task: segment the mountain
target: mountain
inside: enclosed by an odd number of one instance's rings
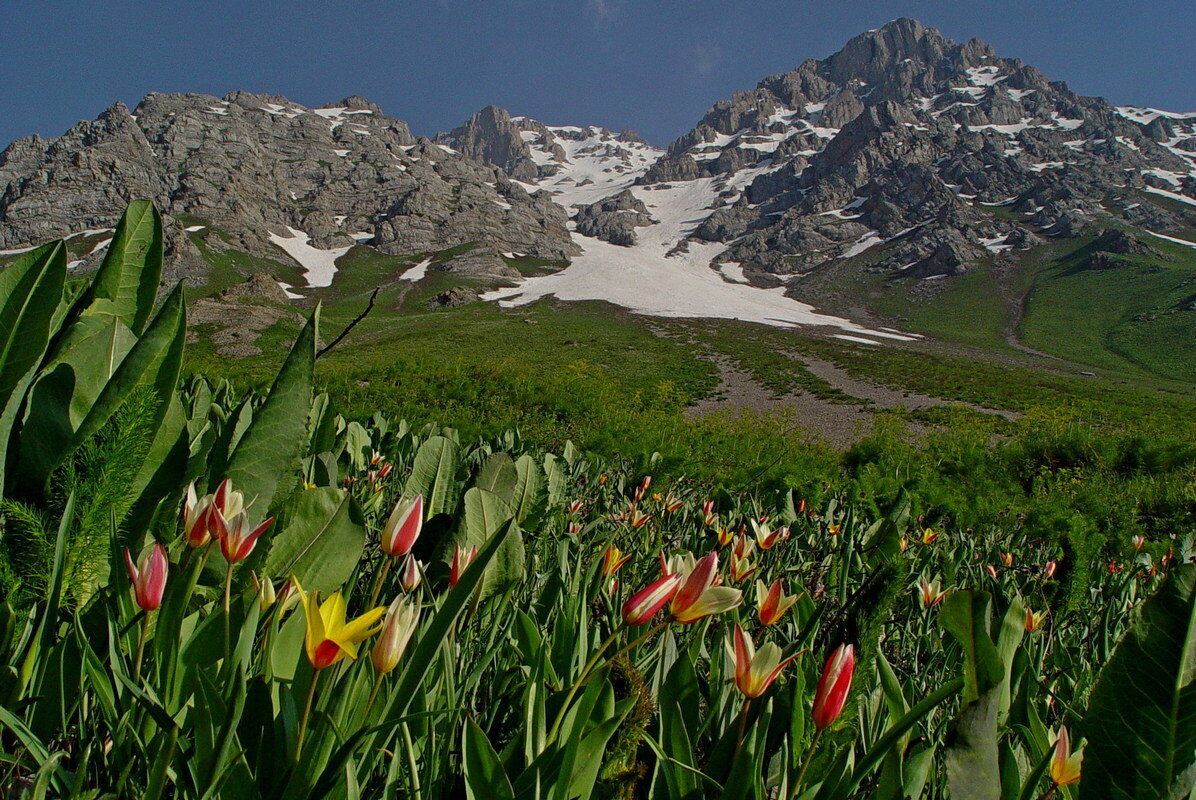
[[[979,39],[959,45],[913,20],[900,19],[856,37],[835,55],[762,80],[756,88],[715,104],[693,130],[670,145],[666,154],[641,178],[642,185],[712,179],[719,205],[692,234],[696,240],[728,244],[718,260],[777,275],[797,274],[900,237],[900,243],[879,267],[921,277],[956,274],[989,251],[1028,246],[1034,239],[1024,219],[1038,231],[1071,235],[1110,216],[1157,231],[1189,226],[1196,208],[1175,211],[1136,202],[1135,189],[1196,204],[1196,116],[1113,107],[1104,99],[1081,97],[1016,59],[1001,58]],[[993,216],[992,207],[1022,215],[1017,222]]]
[[[359,242],[389,254],[438,251],[484,241],[491,252],[516,251],[559,262],[577,252],[566,229],[564,211],[544,196],[534,196],[504,174],[422,137],[413,137],[405,122],[384,115],[378,107],[355,96],[326,107],[308,109],[281,97],[238,92],[221,99],[204,95],[150,94],[131,112],[118,102],[92,122],[81,122],[62,136],[48,141],[35,136],[15,142],[0,155],[0,247],[14,248],[84,229],[94,232],[113,226],[121,207],[132,198],[149,197],[170,220],[168,258],[173,277],[188,276],[203,283],[213,257],[229,251],[269,259],[293,258],[302,265],[311,252],[340,254]],[[190,234],[210,226],[221,236],[205,236],[203,250]],[[491,265],[498,274],[516,274],[494,257]]]
[[[742,319],[774,325],[820,326],[849,341],[906,340],[933,330],[891,299],[902,292],[933,298],[955,283],[923,280],[993,273],[1005,282],[975,291],[967,302],[1001,300],[1010,331],[1021,321],[1033,278],[1021,264],[1037,252],[1061,258],[1055,243],[1074,242],[1076,265],[1106,269],[1134,266],[1121,282],[1155,301],[1109,310],[1110,318],[1153,321],[1185,309],[1182,283],[1163,287],[1155,261],[1172,261],[1196,240],[1196,116],[1124,107],[1081,95],[976,39],[960,45],[911,19],[899,19],[856,37],[828,59],[809,60],[713,106],[691,130],[661,151],[628,131],[546,124],[490,105],[453,130],[423,139],[361,97],[310,110],[281,97],[236,93],[226,97],[150,94],[131,113],[120,103],[55,139],[23,138],[0,153],[0,249],[0,258],[45,239],[70,234],[80,270],[96,264],[119,210],[130,197],[151,197],[168,218],[170,278],[186,276],[215,293],[255,273],[270,273],[294,298],[333,285],[368,261],[373,271],[355,280],[412,284],[441,271],[469,276],[436,301],[449,306],[481,297],[510,307],[550,296],[563,300],[605,300],[647,315]],[[1108,292],[1091,283],[1059,289],[1057,293]]]

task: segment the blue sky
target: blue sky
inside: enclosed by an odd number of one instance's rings
[[[863,0],[793,0],[785,2],[586,0],[371,0],[341,1],[111,0],[0,0],[0,145],[27,134],[58,135],[79,119],[92,118],[117,99],[132,106],[148,91],[192,91],[221,95],[236,89],[281,94],[306,105],[320,105],[354,93],[366,96],[425,136],[453,126],[490,102],[553,124],[592,124],[632,128],[661,146],[690,128],[712,103],[806,59],[832,54],[850,37],[898,16],[912,16],[960,41],[976,36],[993,44],[1001,55],[1021,58],[1081,93],[1107,96],[1117,104],[1148,105],[1178,111],[1196,111],[1196,52],[1191,38],[1196,26],[1196,4],[1189,0],[1051,2],[1020,0],[870,2]]]

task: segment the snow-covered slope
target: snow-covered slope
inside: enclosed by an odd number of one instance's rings
[[[635,185],[663,152],[643,143],[616,141],[612,132],[595,128],[549,127],[556,151],[543,136],[529,132],[525,136],[537,165],[548,175],[527,188],[544,190],[568,210],[596,202],[627,189],[645,205],[655,224],[638,229],[636,243],[627,247],[572,233],[583,252],[562,272],[525,280],[515,288],[498,290],[483,296],[506,306],[522,305],[549,296],[568,301],[604,300],[643,314],[665,317],[692,317],[736,319],[783,326],[804,325],[828,326],[866,342],[864,335],[886,339],[911,339],[899,333],[870,330],[843,318],[817,313],[812,307],[785,297],[783,288],[757,288],[747,284],[735,265],[711,266],[712,259],[726,248],[718,244],[685,242],[692,232],[720,202],[719,193],[738,190],[761,170],[746,170],[732,178],[705,178],[673,184]]]

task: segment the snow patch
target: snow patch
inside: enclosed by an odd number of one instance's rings
[[[335,261],[351,250],[350,246],[322,250],[309,244],[310,236],[302,231],[287,227],[288,237],[280,236],[271,232],[268,236],[269,241],[282,249],[304,268],[307,286],[313,288],[330,286],[337,271]]]
[[[404,280],[414,282],[418,281],[424,278],[432,259],[428,258],[420,262],[403,273],[399,276],[399,280]]]

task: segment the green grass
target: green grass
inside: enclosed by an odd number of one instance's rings
[[[1134,377],[1192,381],[1196,352],[1196,311],[1185,310],[1196,291],[1196,251],[1161,240],[1149,242],[1163,257],[1121,256],[1121,267],[1093,270],[1086,265],[1092,251],[1090,245],[1083,245],[1047,264],[1035,277],[1018,334],[1026,344],[1080,363]]]

